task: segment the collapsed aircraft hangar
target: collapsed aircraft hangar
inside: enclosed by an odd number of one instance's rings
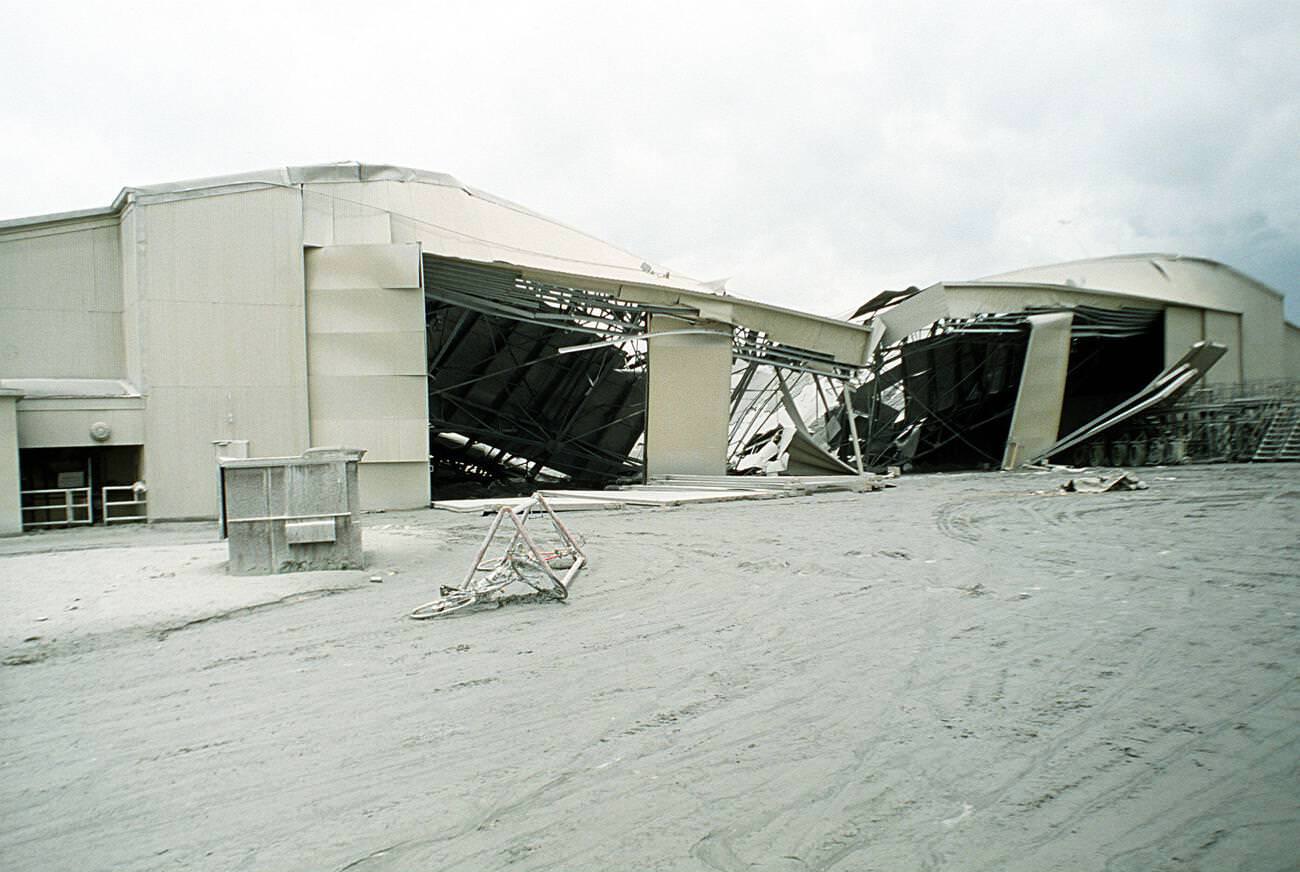
[[[598,483],[664,472],[720,474],[727,469],[733,365],[844,378],[869,358],[871,333],[859,325],[730,296],[446,175],[401,167],[347,163],[299,167],[124,189],[109,207],[0,222],[0,275],[5,311],[0,327],[0,522],[3,531],[141,518],[152,520],[217,516],[216,457],[298,455],[311,446],[341,445],[366,449],[359,474],[365,508],[404,508],[428,505],[432,487],[512,477],[523,481]]]
[[[1147,414],[1201,376],[1220,387],[1300,378],[1300,331],[1283,321],[1281,295],[1218,263],[1166,255],[1106,258],[878,295],[845,320],[745,300],[680,275],[447,175],[400,167],[342,162],[124,189],[109,207],[0,222],[0,366],[0,531],[115,521],[214,517],[217,513],[216,457],[291,456],[321,444],[365,448],[360,480],[367,509],[427,506],[432,495],[495,482],[597,485],[668,473],[851,472],[897,462],[924,468],[1007,466],[1049,457],[1059,439],[1107,414]],[[1271,410],[1294,407],[1294,387],[1270,394]],[[1198,342],[1205,348],[1191,363],[1181,356]]]
[[[899,463],[922,469],[1015,467],[1028,462],[1054,460],[1096,465],[1176,462],[1186,459],[1289,459],[1300,444],[1296,423],[1300,366],[1300,329],[1284,320],[1282,294],[1225,265],[1204,258],[1162,254],[1137,254],[1082,260],[988,277],[877,294],[850,315],[880,334],[873,363],[856,378],[851,395],[868,464]],[[846,457],[846,411],[841,403],[826,417],[827,441]],[[1283,450],[1266,457],[1261,448],[1271,437]]]

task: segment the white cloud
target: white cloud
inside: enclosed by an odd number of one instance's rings
[[[14,8],[0,40],[1,217],[105,204],[119,187],[292,163],[354,159],[439,169],[701,278],[732,275],[733,290],[781,303],[835,313],[884,288],[976,276],[1033,264],[1133,250],[1169,250],[1221,259],[1289,293],[1290,318],[1300,322],[1300,66],[1294,47],[1300,16],[1294,4],[1193,2],[1174,4],[811,2],[783,7],[755,3],[219,4],[198,13],[184,4],[42,4]]]

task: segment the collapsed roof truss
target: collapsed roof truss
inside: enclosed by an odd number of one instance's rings
[[[636,474],[642,466],[635,450],[644,427],[646,352],[639,340],[648,338],[650,315],[668,315],[690,324],[709,320],[689,305],[627,301],[599,290],[547,282],[509,267],[483,265],[426,255],[423,263],[429,360],[430,425],[435,437],[453,432],[472,441],[460,453],[485,445],[506,458],[530,459],[533,474],[547,466],[579,478],[614,478]],[[828,354],[773,341],[764,331],[732,325],[732,357],[749,372],[788,373],[791,380],[847,379],[854,370]],[[768,374],[765,391],[739,390],[732,398],[732,440],[743,434],[753,435],[754,423],[771,419],[781,405],[776,376]],[[582,344],[582,335],[600,337],[609,344]],[[561,354],[575,345],[584,345],[582,354]]]

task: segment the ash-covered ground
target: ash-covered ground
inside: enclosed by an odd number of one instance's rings
[[[886,492],[565,515],[592,557],[567,603],[524,604],[416,623],[403,615],[463,577],[487,519],[432,511],[366,516],[367,571],[228,579],[212,524],[70,531],[0,540],[0,821],[0,867],[9,870],[589,870],[1294,870],[1300,843],[1300,595],[1300,465],[1144,468],[1145,492],[1057,494],[1069,472],[906,476]]]

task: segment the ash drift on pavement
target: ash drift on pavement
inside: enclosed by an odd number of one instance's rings
[[[0,542],[0,575],[8,603],[0,628],[6,666],[0,668],[0,865],[13,870],[275,869],[280,870],[526,869],[1282,869],[1293,865],[1298,837],[1300,700],[1296,679],[1299,466],[1145,468],[1148,490],[1099,494],[1060,493],[1066,473],[908,476],[884,492],[573,515],[592,561],[574,597],[422,622],[404,619],[412,603],[463,572],[483,533],[481,518],[426,512],[367,516],[368,570],[230,580],[210,528],[188,525],[29,537]]]

